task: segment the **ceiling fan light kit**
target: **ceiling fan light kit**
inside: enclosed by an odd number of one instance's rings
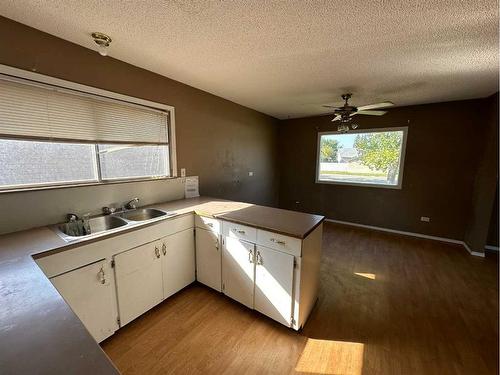
[[[394,106],[394,103],[388,101],[377,103],[367,105],[359,107],[351,106],[348,102],[352,95],[351,93],[346,93],[341,96],[345,102],[342,107],[336,107],[325,105],[323,106],[327,108],[331,108],[335,111],[332,113],[336,116],[332,120],[331,122],[340,121],[340,123],[337,130],[340,132],[347,132],[351,129],[359,128],[357,124],[352,123],[352,117],[356,115],[370,115],[379,116],[383,115],[387,113],[387,111],[379,110],[373,110],[375,109],[384,108]]]

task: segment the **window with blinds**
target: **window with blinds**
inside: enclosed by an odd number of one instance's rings
[[[161,178],[170,176],[169,133],[169,112],[118,100],[7,76],[0,75],[0,190],[36,187],[108,182],[124,180]]]

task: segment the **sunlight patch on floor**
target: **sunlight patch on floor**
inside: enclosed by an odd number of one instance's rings
[[[355,275],[367,278],[373,280],[377,279],[376,278],[376,275],[372,273],[365,273],[355,272]]]
[[[332,374],[355,375],[361,375],[363,366],[364,344],[360,343],[312,339],[309,338],[296,366],[295,371],[314,374]]]

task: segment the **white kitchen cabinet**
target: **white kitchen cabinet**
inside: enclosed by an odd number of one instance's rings
[[[219,234],[211,230],[196,228],[196,276],[198,281],[220,292],[221,292],[221,258],[222,250],[221,250]]]
[[[160,240],[161,245],[162,261],[163,298],[167,298],[185,287],[195,281],[196,277],[195,270],[195,253],[194,232],[192,228],[168,236]]]
[[[261,245],[265,247],[283,252],[299,257],[301,256],[302,245],[302,241],[300,239],[264,230],[258,229],[257,232],[257,244]]]
[[[163,300],[163,288],[161,250],[161,245],[159,241],[156,241],[137,247],[114,256],[115,268],[115,276],[117,288],[118,303],[120,320],[120,325],[123,326],[150,309]]]
[[[217,219],[216,218],[197,215],[195,215],[195,227],[208,230],[218,234],[222,233],[221,232],[221,222]]]
[[[253,309],[258,311],[287,326],[297,330],[303,327],[314,306],[317,296],[321,252],[322,224],[318,226],[303,238],[294,237],[249,225],[236,223],[210,216],[187,214],[115,236],[77,246],[69,250],[37,258],[37,263],[54,284],[97,341],[101,341],[122,326],[128,323],[197,279],[202,283]],[[112,258],[115,270],[110,272]],[[105,277],[102,285],[102,264]],[[192,233],[196,225],[196,236]]]
[[[292,324],[293,291],[294,271],[294,256],[257,245],[256,248],[256,256],[254,309],[283,324],[289,326]]]
[[[255,243],[257,236],[257,229],[253,227],[246,225],[225,221],[223,221],[223,234],[225,237],[234,238],[249,242]]]
[[[101,342],[106,338],[112,335],[118,328],[116,302],[112,272],[107,261],[104,259],[51,278],[50,280],[97,342]]]
[[[222,261],[222,285],[223,293],[233,299],[245,305],[250,308],[253,308],[254,282],[254,263],[255,255],[254,251],[255,246],[254,244],[242,241],[235,238],[226,237],[224,241]]]
[[[255,310],[259,311],[269,317],[298,331],[304,325],[313,308],[317,298],[321,252],[322,230],[322,224],[318,226],[303,239],[293,237],[226,221],[222,223],[224,239],[222,269],[223,292],[228,296]],[[247,238],[254,238],[251,242]]]

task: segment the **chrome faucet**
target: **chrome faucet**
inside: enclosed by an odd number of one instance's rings
[[[137,207],[136,205],[139,201],[140,200],[136,197],[134,198],[125,204],[125,208],[128,209],[136,209]]]

